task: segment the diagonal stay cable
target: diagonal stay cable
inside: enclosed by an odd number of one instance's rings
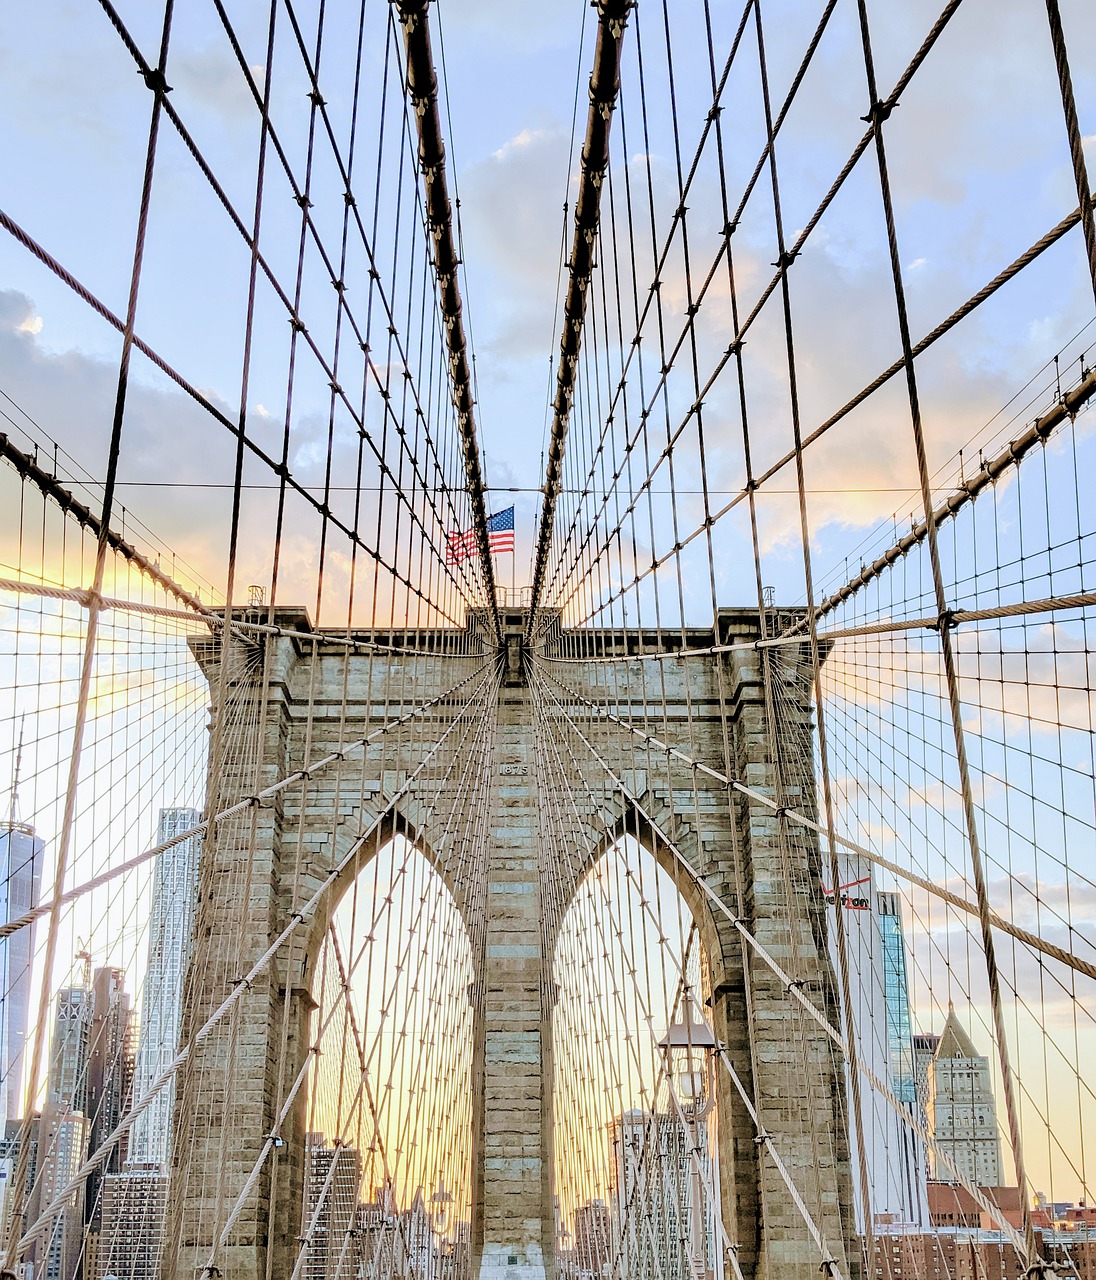
[[[718,911],[723,914],[780,982],[787,996],[798,1004],[843,1053],[847,1053],[845,1041],[840,1033],[803,991],[803,983],[791,977],[748,928],[746,922],[729,908],[696,870],[675,842],[661,830],[657,822],[623,780],[612,769],[555,697],[549,693],[559,712],[569,723],[572,730],[607,775],[611,784],[635,810],[649,827],[653,835],[675,859],[692,881]],[[950,1156],[937,1143],[934,1137],[899,1100],[889,1085],[878,1077],[861,1058],[858,1062],[861,1074],[895,1112],[903,1123],[914,1130],[939,1162],[949,1169],[957,1183],[972,1195],[982,1211],[990,1216],[1022,1257],[1025,1251],[1023,1238],[1007,1220],[1001,1208],[989,1200],[957,1169]]]
[[[733,339],[676,429],[667,440],[666,452],[657,459],[647,477],[631,495],[632,506],[652,481],[653,477],[730,361],[737,356],[749,331],[816,227],[871,143],[875,130],[874,122],[864,133],[837,177],[783,259],[744,321],[736,327]],[[694,298],[687,321],[666,357],[643,410],[638,415],[639,426],[625,446],[624,455],[627,459],[641,436],[647,416],[666,387],[668,375],[694,327],[695,319],[724,257],[730,250],[730,241],[768,156],[778,128],[792,103],[801,78],[805,74],[828,18],[825,14],[774,124],[773,139],[767,142],[736,212],[723,229],[721,243],[708,272]],[[958,8],[961,0],[949,1],[886,99],[892,110]],[[575,549],[567,573],[576,568],[606,509],[607,495],[588,526],[582,545]],[[623,395],[627,370],[639,342],[640,324],[607,414],[611,418],[616,411],[618,397]],[[652,295],[658,291],[660,265],[650,288]],[[552,581],[559,579],[563,564],[562,552]],[[606,539],[601,554],[612,540],[611,532]],[[650,302],[649,298],[642,311],[645,318]],[[573,524],[568,539],[578,530]],[[668,241],[662,259],[670,252]],[[794,459],[794,450],[783,462]],[[613,478],[614,485],[620,478],[620,471]]]
[[[232,991],[190,1040],[156,1078],[144,1096],[134,1102],[127,1114],[90,1157],[82,1164],[35,1221],[25,1230],[14,1251],[17,1255],[38,1235],[92,1172],[105,1161],[115,1146],[189,1058],[192,1049],[204,1041],[266,968],[285,943],[292,937],[322,900],[327,891],[360,854],[370,839],[378,835],[386,819],[392,815],[401,799],[413,788],[415,780],[437,753],[460,720],[459,716],[454,718],[424,758],[408,776],[343,858],[338,861],[244,976],[237,980]],[[497,668],[483,679],[462,709],[462,714],[476,702],[481,692],[498,675]]]
[[[910,348],[914,357],[919,356],[1079,224],[1082,219],[1080,207],[1069,214]],[[656,559],[578,622],[585,621],[634,588],[748,498],[750,490],[743,488],[662,556]],[[803,437],[802,445],[804,450],[824,435],[904,368],[905,360],[899,357],[838,410]],[[755,478],[752,488],[758,490],[795,460],[796,450],[786,452]],[[721,369],[717,369],[703,390],[701,400],[714,383]],[[656,465],[637,493],[652,482]],[[572,598],[581,586],[581,580],[573,586],[567,599]],[[685,428],[683,423],[674,434],[674,442]]]
[[[445,632],[420,629],[403,632],[395,626],[388,634],[426,635],[432,642],[415,647],[385,643],[356,636],[328,632],[322,635],[323,644],[350,650],[416,656],[427,654],[442,658],[468,659],[469,653],[442,648],[441,639],[449,637]],[[202,621],[215,633],[226,626],[225,612],[196,603],[189,611],[115,597],[99,596],[98,607],[103,610],[184,621]],[[91,593],[83,588],[70,588],[15,579],[0,579],[0,591],[62,601],[70,601],[88,607],[91,602]],[[273,622],[258,622],[236,614],[226,624],[235,637],[273,636],[315,642],[316,632],[289,627]]]
[[[203,1275],[219,1274],[215,1265],[218,1251],[224,1249],[270,1154],[280,1142],[282,1128],[291,1110],[294,1101],[321,1049],[325,1031],[342,1006],[334,1004],[316,1033],[277,1115],[276,1121],[261,1148],[227,1218],[203,1271]],[[456,764],[463,759],[463,770],[459,785],[466,786],[469,771],[482,768],[489,755],[481,749],[454,753],[418,825],[423,830],[438,806],[441,794]],[[337,934],[332,927],[331,932],[348,1010],[353,1020],[353,1005],[349,1000],[350,982],[365,951],[364,945],[347,969],[338,947]],[[369,1067],[355,1024],[354,1036],[360,1064],[359,1090],[376,1113],[368,1084]],[[471,731],[480,739],[489,727],[489,718],[480,716]],[[436,845],[435,853],[439,854],[450,831],[455,812],[451,812],[447,818],[443,840]],[[385,906],[391,903],[390,894],[369,925],[366,933],[371,937]],[[356,851],[364,847],[359,839]]]
[[[685,753],[584,697],[548,672],[548,677],[570,697],[592,709],[592,718],[607,721],[642,739],[646,745],[660,751],[742,795],[783,815],[787,820],[828,838],[828,831],[824,825],[746,784],[692,758]],[[835,834],[833,842],[970,915],[978,915],[979,909],[977,905],[857,843]],[[994,927],[1079,973],[1096,981],[1096,965],[1089,962],[992,912],[991,919]]]
[[[618,398],[623,396],[626,410],[625,383],[640,344],[639,339],[658,293],[663,272],[669,259],[678,226],[684,226],[688,196],[711,131],[723,110],[721,101],[755,1],[747,0],[720,77],[713,89],[712,106],[707,114],[688,174],[682,186],[679,203],[671,215],[670,222],[642,307],[637,310],[636,333],[629,345],[620,370],[620,376],[604,420],[594,460],[603,453],[607,436],[617,410]],[[698,308],[730,247],[730,242],[768,157],[771,141],[767,138],[733,216],[729,215],[721,233],[722,241],[695,299]],[[773,125],[773,140],[778,135],[812,62],[837,2],[828,1]],[[691,318],[677,338],[667,363],[671,365],[693,328]],[[578,509],[563,541],[564,550],[577,530]],[[552,577],[554,583],[563,565],[562,549]],[[593,464],[586,478],[587,487],[594,478]],[[575,553],[573,564],[578,562],[581,551]],[[627,459],[633,444],[624,451]],[[619,471],[614,478],[614,485],[620,477]]]
[[[383,471],[387,465],[357,408],[350,401],[298,311],[221,184],[169,98],[164,97],[163,110],[243,240],[286,311],[296,334],[302,337],[361,436],[368,443]],[[388,390],[362,332],[346,300],[345,290],[309,211],[307,197],[301,189],[280,138],[263,109],[263,97],[255,83],[235,31],[222,4],[214,2],[245,81],[264,120],[264,127],[280,162],[295,202],[301,206],[304,225],[338,293],[340,311],[346,314],[365,357],[366,366],[385,406],[384,415],[398,432],[413,471],[418,472],[418,460],[407,443],[398,418],[390,402]],[[354,198],[341,154],[334,150],[351,212],[365,251],[373,289],[377,290],[406,380],[411,383],[416,416],[426,424],[419,393],[412,377],[408,357],[378,269],[373,249]],[[144,79],[151,74],[146,58],[109,0],[98,0]],[[427,426],[426,438],[438,472],[442,473],[441,458]],[[441,489],[453,518],[457,518],[451,489],[443,480]],[[444,523],[423,476],[419,476],[436,520]],[[468,601],[463,588],[447,567],[446,572]],[[321,107],[330,137],[331,131],[325,107]],[[320,97],[310,65],[315,94]]]
[[[343,761],[354,751],[365,748],[371,742],[421,717],[432,708],[450,699],[453,694],[489,667],[496,665],[492,658],[464,678],[435,697],[404,714],[387,722],[368,734],[284,777],[264,788],[125,861],[119,863],[88,881],[60,895],[61,905],[76,900],[142,865],[167,850],[197,835],[203,834],[235,815],[261,805],[296,783],[305,781],[332,764]],[[44,904],[0,925],[0,940],[11,936],[50,912],[50,904]]]
[[[283,476],[287,485],[319,513],[324,514],[324,503],[270,455],[235,422],[143,339],[134,334],[131,345],[138,350],[233,436],[242,437],[245,447],[275,474]],[[125,323],[4,211],[0,209],[0,225],[71,289],[118,332],[125,333]],[[326,514],[331,523],[343,533],[351,544],[357,547],[413,594],[447,621],[459,626],[464,621],[451,615],[426,597],[419,586],[385,559],[379,550],[368,545],[354,529],[328,509]]]

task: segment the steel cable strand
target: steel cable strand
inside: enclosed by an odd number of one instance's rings
[[[1081,219],[1088,266],[1093,292],[1096,298],[1096,220],[1091,203],[1085,201],[1090,188],[1084,151],[1084,141],[1079,124],[1070,68],[1068,47],[1062,23],[1059,0],[1046,0],[1047,15],[1061,95],[1062,106],[1076,188],[1082,211]]]
[[[370,269],[370,298],[375,287],[380,295],[389,327],[390,345],[394,341],[404,369],[405,385],[411,376],[407,355],[399,338],[393,311],[381,283],[372,244],[366,233],[356,201],[351,194],[350,172],[338,146],[319,86],[317,74],[309,59],[292,5],[287,3],[287,10],[312,88],[312,117],[318,112],[323,121],[345,191],[344,213],[351,212],[365,250]],[[371,358],[367,333],[363,336],[345,300],[345,289],[336,287],[344,281],[335,270],[310,213],[307,192],[299,187],[284,149],[273,127],[267,122],[266,126],[291,188],[294,199],[301,207],[303,224],[315,245],[339,295],[339,314],[346,313],[375,382],[385,401],[385,421],[390,415],[398,431],[403,434],[389,402],[387,391]],[[362,436],[376,453],[376,447],[364,426],[364,420],[357,416],[316,344],[301,321],[297,310],[260,255],[266,274],[289,312],[295,335],[301,334],[349,412]],[[245,80],[261,112],[263,104],[252,79],[244,53],[221,0],[215,0],[215,6]],[[192,153],[245,238],[247,234],[197,147],[189,141],[181,122],[173,120]],[[456,517],[451,490],[443,477],[442,492],[448,500],[451,514]],[[440,471],[440,458],[435,444],[428,434],[430,450]],[[417,471],[418,461],[404,441],[400,451],[409,453],[412,466]],[[417,388],[414,393],[417,416],[423,418]],[[383,470],[386,464],[379,452],[376,457]],[[431,499],[431,506],[440,523],[440,516]],[[140,57],[135,45],[131,52]]]
[[[344,759],[347,754],[366,747],[369,743],[424,715],[428,710],[449,700],[453,694],[489,667],[497,665],[493,658],[478,667],[470,674],[435,697],[406,713],[384,724],[363,737],[317,760],[240,800],[170,838],[115,866],[81,885],[62,893],[60,901],[64,904],[75,900],[140,866],[168,850],[252,808],[261,806],[287,788]],[[48,914],[50,906],[40,906],[0,925],[0,940],[8,937]]]
[[[936,605],[941,619],[939,631],[970,860],[975,884],[982,943],[1015,1172],[1020,1195],[1024,1232],[1023,1256],[1029,1268],[1041,1269],[1042,1262],[1033,1224],[1018,1109],[998,978],[995,942],[973,793],[954,652],[946,619],[948,606],[936,533],[930,476],[906,304],[903,271],[899,251],[883,128],[886,117],[877,95],[872,44],[865,0],[857,0],[870,111],[873,120],[881,201],[888,244],[896,313],[900,331],[912,429],[926,525],[926,538]]]
[[[99,611],[95,604],[102,588],[109,545],[107,538],[113,507],[135,331],[163,101],[167,87],[164,76],[172,30],[173,0],[165,0],[157,67],[145,83],[153,95],[149,121],[133,252],[130,267],[126,319],[119,327],[122,339],[91,592],[92,603],[87,612],[83,657],[55,873],[55,887],[49,913],[49,926],[43,960],[46,979],[42,985],[28,1078],[37,1084],[43,1057],[50,999],[49,980],[55,958],[60,914],[59,893],[66,875],[75,815],[78,782],[93,667],[96,657]],[[19,1150],[10,1192],[16,1206],[23,1205],[30,1152],[31,1107],[19,1131]],[[19,1217],[14,1214],[6,1231],[1,1269],[8,1272],[14,1266]]]
[[[610,125],[619,93],[619,74],[622,37],[633,0],[597,0],[598,30],[590,80],[590,104],[585,141],[582,148],[580,187],[575,209],[573,243],[568,268],[568,286],[561,329],[559,363],[542,510],[538,526],[532,583],[528,640],[538,612],[554,525],[585,312],[587,291],[594,267],[594,246],[600,222],[600,199],[603,179],[609,156]]]
[[[121,1137],[128,1133],[137,1119],[189,1058],[193,1048],[207,1039],[215,1027],[234,1007],[256,977],[263,973],[275,955],[305,921],[310,912],[322,901],[327,890],[354,861],[371,838],[376,836],[386,818],[395,811],[398,802],[412,787],[419,773],[423,771],[459,721],[454,720],[357,841],[354,846],[331,871],[264,952],[235,984],[233,990],[165,1069],[159,1074],[146,1094],[134,1102],[126,1116],[104,1140],[100,1148],[86,1160],[34,1223],[28,1228],[15,1246],[15,1257],[39,1233],[43,1226],[64,1204],[67,1199],[104,1160]],[[493,679],[487,676],[464,708],[469,707]],[[497,673],[493,678],[497,685]]]
[[[1003,286],[1014,278],[1077,225],[1082,212],[1078,209],[1068,215],[911,348],[913,357],[920,355]],[[905,360],[900,358],[881,373],[843,406],[803,438],[803,445],[806,449],[850,413],[905,367]],[[682,540],[680,548],[674,548],[623,586],[622,590],[632,589],[661,567],[671,555],[687,546],[705,530],[701,525]],[[754,489],[760,489],[795,459],[794,449],[785,453],[754,480]],[[753,492],[744,489],[711,515],[710,525],[717,523]],[[599,606],[603,610],[611,601],[611,597]],[[584,617],[577,620],[576,626],[588,620]]]
[[[841,1272],[825,1241],[823,1234],[811,1215],[769,1136],[764,1131],[757,1110],[747,1094],[741,1081],[726,1055],[725,1050],[721,1048],[720,1051],[736,1088],[746,1106],[758,1135],[758,1140],[766,1145],[782,1178],[792,1195],[796,1207],[821,1253],[823,1265],[831,1269],[831,1273],[841,1277]],[[580,832],[584,829],[572,794],[571,799],[576,829]],[[581,777],[582,773],[573,754],[568,747],[575,775]],[[737,1244],[731,1254],[736,1274],[741,1275],[737,1261]],[[612,903],[606,894],[605,901],[612,921]],[[680,980],[686,982],[685,969],[679,966]],[[594,852],[588,838],[583,836],[590,853]],[[703,1019],[704,1013],[698,1006],[698,1012]],[[649,911],[649,904],[644,903],[644,908]],[[603,885],[601,890],[606,893]],[[628,870],[627,875],[633,874]]]
[[[612,770],[572,721],[574,732],[610,779],[614,788],[622,794],[650,827],[655,836],[717,910],[726,917],[748,942],[751,948],[780,981],[786,995],[795,1001],[842,1053],[846,1052],[844,1039],[839,1031],[803,992],[801,983],[791,978],[747,927],[744,921],[733,913],[697,872],[673,840],[664,833],[631,790]],[[917,1122],[888,1086],[861,1059],[860,1071],[869,1084],[880,1094],[903,1123],[914,1130],[938,1160],[952,1172],[955,1181],[973,1196],[981,1211],[991,1217],[1021,1255],[1024,1251],[1024,1238],[1007,1220],[1002,1209],[983,1195],[956,1167],[952,1160],[923,1125]]]
[[[690,757],[679,749],[590,702],[550,673],[546,672],[548,678],[571,697],[595,709],[598,716],[643,739],[647,747],[677,759],[695,771],[702,773],[739,794],[776,812],[779,807],[777,800],[751,787],[741,779],[726,774]],[[866,847],[835,833],[833,839],[835,844],[867,860],[968,914],[978,915],[978,906],[929,879],[922,877]],[[996,912],[991,912],[991,921],[994,927],[1024,943],[1029,947],[1096,981],[1096,965],[1016,925]],[[784,805],[787,820],[830,839],[826,827],[789,805]]]
[[[317,1031],[314,1040],[278,1112],[277,1118],[230,1212],[212,1252],[203,1269],[203,1276],[220,1272],[216,1264],[218,1251],[224,1248],[269,1155],[279,1145],[281,1128],[289,1114],[293,1103],[318,1054],[323,1037],[337,1010],[335,1006]],[[366,951],[364,943],[348,969],[344,967],[336,942],[336,951],[344,993],[348,993],[350,981]],[[487,753],[474,747],[467,755],[461,780],[465,781],[470,769],[475,768],[482,774]],[[455,753],[434,794],[428,814],[436,808],[442,789],[460,754]],[[475,725],[475,733],[481,735],[489,730],[489,718],[483,715]],[[359,1044],[362,1082],[368,1078],[369,1065]],[[382,905],[370,924],[368,934],[372,934],[387,904]],[[455,813],[449,812],[444,833],[450,832]],[[436,848],[439,853],[445,844],[445,833]],[[410,935],[406,945],[412,945]]]
[[[0,225],[60,279],[66,283],[105,320],[121,333],[125,330],[124,322],[101,302],[6,213],[0,209]],[[241,436],[239,426],[216,406],[209,397],[188,380],[146,342],[134,333],[131,344],[233,436]],[[314,494],[292,475],[284,475],[284,469],[252,438],[243,432],[244,444],[247,450],[274,473],[284,477],[287,485],[318,512],[321,504]],[[331,520],[347,539],[416,596],[422,597],[421,590],[408,578],[387,562],[379,551],[363,541],[343,521],[332,515]],[[441,609],[436,609],[441,617],[455,626],[462,626],[463,620]],[[423,602],[433,607],[433,601]],[[388,466],[382,461],[382,469]]]
[[[642,309],[637,308],[636,335],[628,345],[618,385],[614,391],[598,450],[616,413],[618,396],[626,401],[627,374],[634,356],[639,350],[639,338],[668,258],[678,223],[684,225],[685,201],[700,163],[701,156],[714,122],[718,144],[720,139],[721,98],[737,55],[754,0],[747,0],[718,83],[713,82],[713,104],[706,117],[679,203],[671,217],[670,226],[655,267],[653,284],[646,294]],[[733,217],[727,216],[722,235],[723,242],[707,274],[696,299],[697,305],[701,302],[725,252],[730,254],[729,242],[769,153],[767,141]],[[829,21],[837,0],[829,0],[821,17],[791,85],[774,126],[774,132],[778,132],[793,103]],[[691,319],[674,344],[671,363],[693,327]],[[553,571],[552,585],[558,580],[563,565],[562,554]],[[564,541],[566,546],[577,531],[577,525],[573,522]],[[613,477],[614,486],[621,476],[618,471]],[[633,447],[630,443],[625,451],[627,457]],[[577,564],[577,551],[571,569]],[[587,476],[587,485],[593,477]]]
[[[778,286],[787,267],[800,253],[807,240],[869,146],[874,132],[873,125],[864,133],[844,167],[785,257],[761,294],[744,322],[736,326],[734,340],[720,359],[684,418],[672,434],[668,448],[672,448],[732,357],[739,355],[745,336]],[[892,109],[958,8],[962,0],[950,0],[898,80],[887,101]],[[694,323],[695,316],[691,315],[673,347],[669,361],[664,364],[648,407],[639,417],[640,424],[633,439],[638,439],[650,407],[662,389],[675,359]],[[723,254],[729,251],[730,230],[726,230],[720,248],[703,284],[697,294],[695,305],[698,310],[715,275]],[[662,454],[637,491],[633,491],[633,503],[636,496],[651,485],[655,473],[666,455]],[[753,187],[768,155],[767,147],[756,166],[749,190]],[[587,532],[586,542],[590,538],[600,519],[603,504]],[[775,466],[777,470],[794,458],[794,449]],[[810,444],[816,433],[812,433],[803,443]],[[568,573],[577,565],[577,554]],[[688,545],[695,533],[680,545]],[[790,97],[785,104],[785,110],[792,104]],[[733,231],[737,221],[727,224]],[[651,291],[657,287],[657,274]],[[713,523],[724,512],[712,517]],[[757,483],[763,483],[768,474]],[[674,547],[672,553],[682,548]],[[741,216],[743,205],[737,216]]]
[[[323,122],[333,156],[346,192],[344,217],[351,216],[356,223],[371,269],[370,292],[376,284],[388,320],[390,337],[394,340],[405,371],[404,388],[406,392],[410,379],[410,366],[395,324],[395,317],[377,271],[372,243],[366,234],[357,203],[351,194],[351,158],[349,154],[344,162],[331,122],[326,101],[321,94],[317,70],[312,67],[292,3],[287,3],[287,10],[304,65],[310,81],[317,111]],[[340,314],[345,310],[355,333],[380,386],[380,379],[369,356],[369,341],[362,342],[362,335],[345,301],[345,289],[338,289]],[[417,386],[411,385],[416,412],[416,421],[426,422]],[[429,212],[424,201],[421,209],[424,234],[429,237],[431,233],[431,221]],[[452,500],[453,490],[443,482],[442,490],[448,500],[452,519],[457,520],[457,512]],[[427,443],[437,466],[441,470],[440,456],[435,443],[427,431]],[[387,413],[392,414],[394,424],[402,436],[399,419],[395,416],[384,392]],[[243,53],[234,43],[238,62],[246,69],[246,63]],[[414,451],[407,448],[407,453],[417,474],[417,461]],[[319,246],[318,235],[306,210],[306,214],[312,234]],[[342,276],[332,273],[332,282],[337,285],[342,282]],[[426,174],[420,163],[420,176],[426,179]],[[330,269],[330,264],[325,258],[325,263]]]

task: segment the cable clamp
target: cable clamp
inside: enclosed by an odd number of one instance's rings
[[[806,986],[806,980],[801,978],[790,979],[786,988],[789,992],[796,991],[802,993]]]
[[[140,72],[142,78],[149,89],[155,93],[168,94],[171,90],[171,86],[167,84],[163,71],[158,68],[148,67]]]
[[[302,210],[306,210],[314,206],[311,201],[306,192],[302,192],[296,197],[296,201]]]
[[[785,250],[771,265],[778,268],[783,272],[792,264],[798,255],[798,251],[794,250]]]
[[[874,128],[889,119],[893,109],[899,103],[879,100],[871,106],[868,114],[861,117],[862,121],[869,124]]]
[[[309,99],[315,107],[320,108],[326,106],[326,101],[319,92],[318,88],[314,88],[308,95]]]
[[[952,630],[957,624],[955,620],[955,611],[950,609],[946,609],[941,612],[936,620],[930,624],[931,628],[941,633]]]
[[[739,355],[745,343],[745,339],[739,338],[730,344],[726,350],[726,356]]]

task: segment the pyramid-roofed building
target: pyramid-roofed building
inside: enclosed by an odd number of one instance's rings
[[[933,1177],[939,1181],[956,1182],[960,1176],[975,1186],[1000,1186],[1002,1179],[1001,1149],[992,1076],[989,1059],[981,1055],[955,1013],[954,1005],[949,1002],[949,1013],[928,1071],[929,1119],[937,1150],[933,1157]]]

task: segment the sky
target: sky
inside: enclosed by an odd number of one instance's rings
[[[477,420],[493,510],[515,503],[518,552],[499,579],[527,584],[558,332],[561,247],[569,238],[563,205],[573,204],[593,34],[592,9],[578,0],[444,0],[432,9],[453,198],[459,202],[466,321],[476,362]],[[915,341],[1076,206],[1043,0],[965,0],[887,125],[900,245]],[[0,118],[5,119],[3,210],[117,314],[125,312],[150,96],[101,9],[67,0],[44,0],[12,11],[0,28]],[[981,449],[998,447],[1053,398],[1057,355],[1064,386],[1096,335],[1079,231],[1074,231],[919,363],[930,466],[946,490]],[[1007,635],[960,652],[961,674],[973,692],[996,663],[1002,700],[970,725],[985,742],[983,803],[1002,859],[1031,876],[1041,848],[1054,854],[1039,883],[1046,902],[1074,846],[1090,847],[1090,790],[1056,806],[1062,825],[1046,835],[1039,798],[1083,774],[1091,727],[1091,643],[1069,629]],[[0,401],[19,446],[60,447],[62,476],[101,482],[117,374],[119,336],[9,235],[0,232]],[[137,330],[229,417],[239,410],[247,255],[173,131],[164,129],[153,193]],[[124,528],[210,599],[225,591],[230,493],[208,485],[232,475],[233,446],[226,432],[140,355],[132,373],[119,476]],[[805,430],[817,425],[899,354],[881,218],[871,167],[864,161],[817,228],[792,274]],[[914,652],[860,649],[834,670],[835,759],[851,834],[918,856],[927,831],[946,853],[955,837],[955,799],[942,750],[899,769],[885,803],[872,793],[883,769],[870,747],[900,742],[911,697],[934,729],[943,723],[936,661]],[[808,457],[812,542],[820,585],[837,586],[862,557],[876,555],[916,508],[916,476],[902,388],[895,382]],[[840,1],[779,144],[785,221],[792,233],[803,225],[861,132],[866,100],[853,3]],[[257,113],[209,2],[180,5],[168,71],[172,101],[241,210],[253,196]],[[614,173],[648,172],[662,225],[676,200],[671,135],[653,72],[651,134],[639,137],[635,23],[625,42],[623,134],[614,134]],[[255,439],[276,450],[285,413],[288,327],[276,298],[261,289],[246,412]],[[781,454],[789,439],[780,315],[769,309],[750,338],[748,353],[759,464]],[[760,501],[759,530],[765,577],[782,600],[801,601],[805,587],[791,482]],[[680,76],[679,114],[684,150],[690,154],[709,105],[700,0],[671,0]],[[322,484],[330,397],[324,378],[304,362],[294,390],[291,467],[306,485]],[[938,12],[930,0],[875,0],[872,11],[880,85],[886,93]],[[1096,11],[1087,0],[1062,0],[1085,150],[1096,173]],[[765,12],[774,97],[781,98],[822,6],[819,0],[767,0]],[[1017,531],[1050,492],[1001,488],[994,532],[1024,569],[1001,590],[1076,582],[1037,565]],[[758,158],[761,137],[755,78],[747,71],[729,81],[725,117],[731,173],[741,182]],[[708,404],[712,487],[731,495],[741,486],[744,466],[732,384]],[[316,578],[315,518],[291,503],[279,601],[311,604]],[[334,117],[348,120],[355,5],[331,0],[323,75]],[[748,528],[733,514],[717,530],[717,589],[722,604],[755,598]],[[737,269],[745,297],[762,288],[774,256],[770,205],[759,195],[737,234]],[[293,279],[299,211],[275,173],[269,184],[262,245],[283,279]],[[273,495],[257,490],[245,498],[240,573],[243,582],[268,582]],[[295,163],[305,155],[304,82],[292,56],[274,60],[275,113]],[[720,224],[712,167],[701,166],[690,227],[698,262],[713,256]],[[3,572],[32,569],[13,510],[18,487],[7,467],[0,476]],[[307,260],[301,305],[318,340],[331,340],[333,293],[318,263]],[[256,83],[266,73],[262,6],[228,3]],[[1031,743],[1018,740],[1016,685],[1031,682],[1052,707]],[[1072,454],[1047,452],[1073,486],[1094,460],[1089,419],[1078,419]],[[332,170],[318,161],[314,214],[331,238],[343,203]],[[128,0],[117,8],[143,50],[156,48],[156,6]],[[727,343],[728,309],[718,297],[697,327],[707,362]],[[33,572],[82,585],[88,562],[69,547],[66,560],[45,552]],[[922,564],[876,603],[883,613],[926,598]],[[364,82],[374,116],[384,96],[382,43],[368,47]],[[675,263],[663,288],[668,315],[680,325],[685,290]],[[154,678],[178,680],[192,720],[199,693],[162,655]],[[947,543],[959,578],[988,535]],[[712,0],[717,39],[725,48],[735,6]],[[644,47],[656,48],[660,8],[643,0]],[[155,804],[142,792],[143,834],[131,823],[124,840],[139,843],[153,829]],[[711,621],[704,589],[686,601],[690,622]],[[1046,515],[1046,544],[1058,550],[1069,542]],[[360,257],[349,280],[352,298],[365,296]],[[336,444],[338,474],[351,467],[346,434]],[[1074,919],[1091,926],[1093,905],[1082,896]],[[403,253],[380,228],[378,256]],[[1076,541],[1092,533],[1090,515],[1077,518]],[[965,945],[942,931],[938,952]],[[383,25],[387,7],[372,0],[371,19]],[[1064,814],[1075,804],[1086,811],[1074,827]],[[405,185],[384,188],[387,211]],[[135,727],[136,755],[152,761]],[[933,874],[955,871],[942,853]],[[306,28],[316,6],[297,5]],[[267,478],[249,461],[248,481]]]
[[[489,485],[535,489],[541,482],[565,200],[575,198],[574,119],[585,6],[451,0],[438,8],[435,39],[444,62],[451,181],[460,203],[466,315],[476,361],[479,427]],[[892,117],[888,137],[914,336],[920,336],[1075,205],[1043,9],[1031,0],[966,0]],[[9,171],[21,174],[2,207],[116,312],[124,312],[147,109],[146,91],[102,14],[58,0],[20,11],[0,34]],[[154,193],[139,322],[140,333],[221,406],[237,402],[244,257],[176,139],[167,131]],[[932,464],[952,467],[957,447],[975,448],[996,416],[1056,352],[1075,359],[1086,341],[1068,345],[1093,315],[1076,232],[964,325],[923,364],[922,384]],[[118,336],[7,236],[0,246],[0,386],[97,480],[112,399]],[[885,248],[870,168],[862,164],[795,268],[804,425],[820,420],[897,355],[895,329],[881,281]],[[179,554],[222,585],[227,497],[142,491],[139,482],[189,479],[230,466],[229,441],[140,358],[123,451],[121,500]],[[906,430],[879,430],[902,406],[886,394],[875,411],[855,414],[809,466],[818,563],[839,573],[851,545],[902,506],[914,480]],[[854,6],[839,4],[781,140],[786,224],[800,226],[861,130]],[[257,115],[206,5],[182,8],[173,39],[171,99],[243,208]],[[272,311],[256,343],[249,412],[258,437],[285,411],[283,319]],[[890,84],[934,16],[934,5],[912,0],[875,17],[880,85]],[[778,97],[821,6],[810,0],[782,0],[766,7],[774,97]],[[1083,132],[1096,138],[1096,24],[1086,3],[1064,4]],[[791,497],[772,496],[760,513],[769,579],[799,593]],[[319,480],[326,387],[302,376],[295,393],[300,446],[294,466],[306,483]],[[753,338],[757,407],[782,415],[779,332],[766,323]],[[717,488],[736,489],[742,466],[731,411],[713,406],[709,427]],[[741,99],[739,134],[729,133],[730,164],[747,172],[757,153],[758,121],[749,114],[753,84],[732,80],[726,96],[728,120]],[[763,200],[742,228],[739,271],[756,288],[772,250]],[[519,492],[514,580],[523,583],[539,496]],[[650,139],[659,206],[670,200],[670,138],[655,120]],[[262,26],[248,5],[228,8],[247,39],[249,66],[262,69]],[[146,48],[156,46],[152,15],[134,2],[119,10]],[[703,118],[701,85],[680,104],[686,151]],[[749,576],[728,571],[721,585],[729,601],[749,589]],[[271,254],[280,253],[283,208],[270,199]],[[697,0],[670,7],[681,26],[701,15]],[[271,517],[257,496],[244,516],[260,526]],[[717,36],[729,23],[731,6],[713,5]],[[328,7],[332,28],[352,13],[344,3]],[[312,570],[305,555],[296,570],[302,592]],[[635,80],[626,45],[624,93]],[[299,88],[286,69],[286,103]],[[702,258],[704,217],[693,234]],[[346,68],[325,63],[335,85]],[[715,344],[724,318],[712,307]],[[582,138],[585,88],[577,94]],[[206,519],[195,528],[195,497]],[[698,51],[684,40],[682,62]]]

